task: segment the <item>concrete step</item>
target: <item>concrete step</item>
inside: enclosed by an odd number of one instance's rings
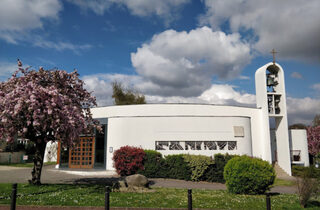
[[[273,166],[276,173],[277,178],[282,179],[290,180],[294,180],[296,179],[292,176],[289,176],[276,162]]]

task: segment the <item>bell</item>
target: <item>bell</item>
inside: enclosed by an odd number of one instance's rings
[[[275,85],[274,80],[275,79],[271,77],[267,77],[267,86],[274,86]]]

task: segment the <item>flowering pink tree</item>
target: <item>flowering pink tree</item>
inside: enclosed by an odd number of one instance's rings
[[[75,71],[71,73],[61,70],[45,70],[41,68],[37,71],[22,67],[22,63],[18,60],[18,69],[7,82],[0,82],[0,139],[12,142],[17,135],[23,138],[26,138],[34,142],[36,147],[36,152],[33,160],[34,164],[31,183],[36,184],[40,184],[41,172],[46,143],[51,140],[61,140],[62,144],[72,145],[78,138],[81,133],[88,132],[93,126],[98,127],[97,122],[93,120],[90,111],[90,107],[96,106],[96,100],[89,92],[84,89],[84,82],[78,78],[79,74]]]
[[[307,127],[308,145],[308,149],[310,154],[314,156],[316,156],[320,154],[320,124],[319,126],[313,127],[311,126]]]

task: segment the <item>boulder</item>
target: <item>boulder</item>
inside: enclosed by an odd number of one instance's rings
[[[125,180],[126,183],[128,187],[148,187],[148,183],[149,183],[148,179],[144,176],[139,174],[134,174],[136,175],[131,175],[126,177]]]

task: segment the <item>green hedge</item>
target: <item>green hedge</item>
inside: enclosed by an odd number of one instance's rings
[[[213,164],[210,164],[204,174],[201,179],[203,181],[214,182],[225,183],[225,180],[223,176],[224,170],[224,168],[228,161],[234,157],[237,157],[237,155],[221,154],[215,154],[214,157]]]
[[[298,177],[302,177],[306,172],[310,173],[311,178],[320,178],[320,169],[313,166],[308,167],[293,165],[292,168],[292,175]]]
[[[170,155],[166,156],[165,160],[166,168],[167,175],[166,178],[178,179],[185,180],[191,180],[191,176],[192,172],[190,167],[188,166],[187,161],[186,163],[182,154],[178,155]]]
[[[138,173],[143,175],[149,178],[165,178],[167,177],[166,164],[165,160],[162,156],[162,154],[156,151],[152,150],[145,150],[145,154],[146,154],[143,164],[144,164],[144,170],[139,170]]]
[[[159,152],[152,150],[145,150],[146,155],[144,161],[144,170],[139,170],[138,173],[144,175],[149,178],[169,178],[187,180],[200,181],[217,182],[224,183],[223,173],[224,167],[231,158],[235,157],[234,155],[230,155],[216,154],[213,161],[211,157],[200,155],[191,155],[187,154],[181,155],[169,155],[164,158]]]
[[[274,182],[276,176],[272,165],[267,162],[260,159],[250,157],[246,156],[239,156],[241,157],[236,157],[230,160],[227,164],[224,169],[224,177],[226,181],[227,188],[229,192],[239,194],[262,194],[266,192]]]
[[[191,170],[191,180],[194,181],[200,181],[208,167],[211,165],[213,165],[213,161],[210,157],[202,155],[183,155],[184,160],[186,161]]]

